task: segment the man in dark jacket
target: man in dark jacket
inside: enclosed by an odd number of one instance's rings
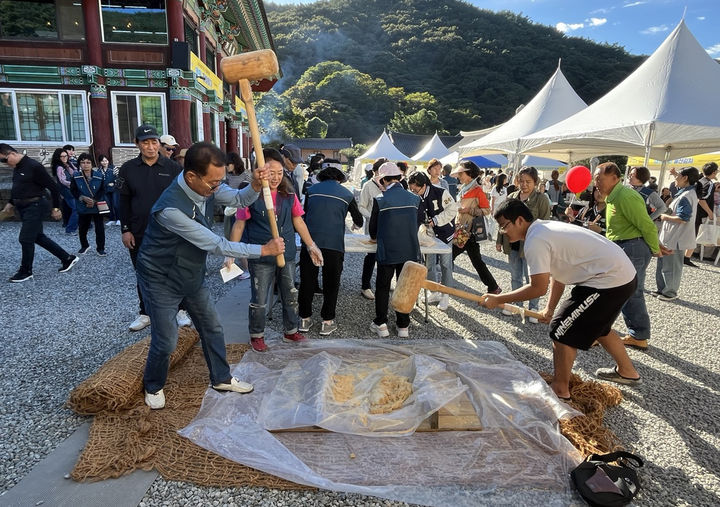
[[[251,184],[240,191],[223,184],[225,177],[225,154],[211,143],[197,143],[188,150],[185,162],[186,170],[175,178],[153,206],[150,215],[150,221],[137,257],[136,271],[143,298],[152,320],[151,341],[143,379],[146,404],[152,409],[162,409],[165,405],[164,386],[167,379],[170,356],[176,345],[178,336],[177,307],[183,302],[199,334],[210,375],[211,385],[215,390],[245,393],[253,391],[253,386],[232,377],[227,363],[223,330],[208,290],[204,283],[207,253],[237,257],[259,258],[264,255],[274,256],[284,253],[283,239],[273,239],[261,246],[229,241],[211,231],[215,203],[235,207],[246,207],[256,200],[262,187],[261,176],[264,170],[256,170]]]
[[[0,142],[0,163],[4,163],[13,168],[13,181],[10,200],[3,210],[4,215],[10,214],[15,207],[23,221],[18,239],[22,248],[22,256],[21,265],[17,273],[8,280],[15,283],[27,281],[33,278],[32,270],[34,258],[35,244],[41,246],[59,259],[62,263],[59,272],[68,272],[78,260],[77,256],[71,255],[49,238],[43,232],[43,220],[48,211],[49,205],[46,198],[46,189],[52,193],[52,206],[51,217],[55,220],[60,219],[61,215],[59,208],[59,187],[41,164],[25,155],[18,153],[12,146]]]
[[[403,173],[394,162],[386,162],[378,169],[378,176],[384,189],[383,193],[375,197],[369,225],[370,238],[377,240],[377,267],[375,300],[376,316],[369,327],[381,338],[389,336],[387,317],[391,281],[394,274],[399,275],[405,262],[422,260],[417,233],[419,226],[423,221],[424,214],[420,207],[420,197],[404,189],[399,183]],[[410,315],[396,312],[396,320],[398,337],[406,339],[409,335]]]
[[[136,129],[135,143],[140,151],[138,157],[127,161],[120,167],[116,185],[120,195],[120,214],[123,245],[128,249],[133,267],[136,267],[137,257],[149,219],[150,210],[161,194],[182,171],[182,166],[159,153],[161,148],[157,131],[152,125],[142,125]],[[138,285],[139,315],[129,326],[130,331],[138,331],[151,324]],[[184,325],[190,324],[185,315],[181,315]]]

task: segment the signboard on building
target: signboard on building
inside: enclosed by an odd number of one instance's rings
[[[221,100],[223,99],[223,91],[222,80],[205,65],[197,55],[190,51],[190,69],[200,84],[209,90],[213,90],[218,98]]]

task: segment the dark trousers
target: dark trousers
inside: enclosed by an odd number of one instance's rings
[[[388,310],[391,282],[394,274],[399,277],[403,264],[394,264],[390,265],[378,264],[377,269],[376,282],[375,301],[376,315],[374,322],[377,326],[388,322],[387,314]],[[409,314],[396,312],[396,324],[398,328],[405,328],[409,327],[410,319]]]
[[[44,198],[37,201],[23,206],[16,206],[22,221],[21,228],[18,239],[22,249],[22,256],[20,272],[28,274],[32,274],[32,270],[34,258],[35,244],[45,249],[62,261],[66,261],[70,256],[67,252],[43,233],[43,219],[49,210],[49,203]]]
[[[487,285],[488,292],[492,292],[498,288],[498,284],[482,259],[477,241],[472,234],[462,249],[453,244],[452,249],[452,255],[453,261],[463,252],[467,252],[472,264],[474,267],[483,284]]]
[[[79,237],[82,249],[89,246],[87,238],[87,234],[89,230],[91,222],[94,222],[96,247],[98,251],[105,250],[105,232],[103,216],[98,213],[82,213],[78,215],[79,233]]]
[[[135,235],[135,247],[130,249],[129,250],[131,261],[134,269],[136,269],[137,258],[140,247],[142,243],[143,236]],[[142,315],[148,315],[144,304],[141,290],[139,284],[136,286],[139,300],[139,313]]]
[[[324,261],[322,268],[323,290],[323,303],[320,314],[323,320],[335,320],[336,308],[344,259],[344,253],[335,250],[321,249]],[[314,265],[304,244],[300,253],[300,285],[298,298],[299,306],[299,317],[308,319],[312,314],[312,303],[320,268]]]
[[[363,267],[361,279],[361,289],[363,290],[371,288],[371,280],[373,272],[376,262],[376,253],[368,253],[365,257],[363,263]]]

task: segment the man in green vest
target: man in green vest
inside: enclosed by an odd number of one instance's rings
[[[212,232],[213,212],[215,204],[241,208],[252,204],[257,198],[262,187],[261,179],[267,176],[267,167],[254,170],[252,184],[238,191],[223,183],[225,176],[225,154],[213,144],[204,142],[193,145],[186,154],[184,169],[162,194],[151,210],[150,221],[138,255],[136,270],[138,283],[152,322],[151,340],[144,376],[145,402],[152,410],[165,407],[163,388],[167,378],[170,355],[177,344],[178,328],[176,317],[178,305],[183,302],[199,334],[210,375],[211,385],[215,390],[247,393],[253,391],[253,386],[232,376],[227,362],[223,329],[204,282],[207,252],[222,256],[258,258],[262,256],[275,256],[284,253],[283,239],[272,239],[262,246],[230,241]]]

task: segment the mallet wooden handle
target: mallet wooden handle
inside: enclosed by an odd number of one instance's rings
[[[257,166],[261,169],[265,164],[264,157],[258,125],[254,105],[252,91],[248,79],[239,79],[239,85],[242,99],[245,104],[249,126],[256,158]],[[262,190],[264,202],[268,212],[268,217],[272,238],[278,238],[279,234],[274,207],[268,181],[267,179],[262,179]],[[284,254],[279,254],[276,258],[277,265],[281,268],[285,266]]]
[[[476,294],[450,287],[445,286],[439,283],[427,280],[425,280],[421,283],[421,287],[433,291],[449,294],[470,300],[482,303],[483,301],[483,295]],[[530,310],[524,310],[525,316],[532,317],[539,319],[543,317],[541,313]],[[505,304],[499,306],[499,307],[505,309]]]

